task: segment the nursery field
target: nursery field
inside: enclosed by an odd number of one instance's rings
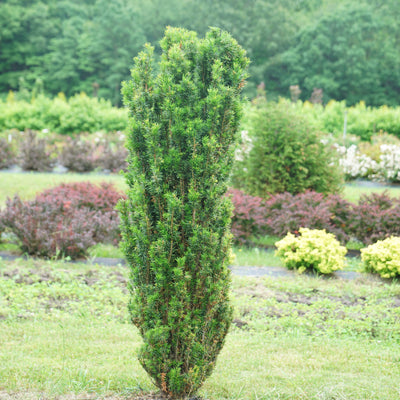
[[[328,278],[294,273],[283,277],[256,278],[232,276],[232,300],[234,307],[234,320],[214,372],[202,388],[197,399],[244,399],[248,400],[291,399],[317,400],[340,399],[352,400],[381,399],[394,400],[400,397],[400,287],[398,280],[384,280],[367,273],[357,274],[355,279],[346,280],[333,276]],[[10,261],[0,260],[0,399],[87,399],[158,399],[155,387],[137,360],[141,339],[138,331],[130,322],[127,307],[129,296],[127,289],[128,268],[121,265],[107,267],[93,263],[94,257],[122,257],[121,251],[113,245],[100,243],[88,249],[87,264],[32,258]],[[116,175],[0,172],[0,206],[4,206],[6,198],[18,193],[22,199],[32,199],[36,193],[64,182],[112,182],[118,190],[125,190],[124,177]],[[270,251],[265,252],[256,248],[235,247],[232,265],[255,268],[259,266],[280,267],[283,262]],[[362,194],[381,193],[386,187],[351,184],[344,187],[343,196],[355,203]],[[360,271],[360,259],[347,259],[346,271]],[[387,188],[391,197],[400,197],[400,188]],[[6,242],[4,250],[12,250]],[[266,245],[273,238],[265,237]]]
[[[258,399],[371,399],[398,399],[400,395],[400,284],[367,276],[351,281],[295,275],[291,277],[262,279],[233,277],[234,321],[213,373],[199,393],[202,399]],[[129,297],[126,288],[128,269],[122,266],[111,267],[36,260],[0,261],[0,399],[150,399],[155,388],[137,361],[137,354],[141,340],[137,330],[130,322],[126,305]]]

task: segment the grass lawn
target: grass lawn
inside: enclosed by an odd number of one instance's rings
[[[400,392],[400,284],[366,276],[354,281],[303,276],[258,279],[234,277],[232,299],[234,306],[234,321],[214,371],[199,393],[205,400],[236,399],[256,400],[279,399],[378,399],[399,399]],[[129,298],[126,288],[128,269],[121,266],[112,268],[89,265],[37,260],[0,261],[0,399],[6,398],[6,393],[15,393],[13,399],[91,399],[98,398],[119,399],[134,398],[142,393],[147,394],[155,389],[136,359],[141,340],[136,328],[130,324],[126,306]]]
[[[234,266],[283,266],[283,264],[279,258],[274,255],[274,251],[273,249],[265,251],[265,250],[256,248],[234,247],[233,250],[234,256],[231,263]],[[115,258],[125,258],[121,250],[115,246],[99,244],[90,248],[89,251],[89,259],[96,257]],[[0,245],[0,251],[2,248],[0,243]]]
[[[32,172],[24,173],[12,173],[0,171],[0,206],[4,205],[7,197],[11,197],[15,194],[19,194],[24,199],[30,199],[34,197],[36,193],[46,188],[54,186],[63,182],[86,181],[98,182],[105,181],[114,183],[116,187],[122,190],[126,189],[124,177],[119,175],[102,175],[94,173],[86,174],[69,173],[65,174],[41,173]],[[358,198],[363,194],[368,194],[373,192],[380,193],[387,190],[392,197],[400,197],[400,187],[391,188],[387,187],[371,187],[354,184],[347,184],[343,190],[343,196],[350,201],[357,202]]]
[[[89,174],[65,173],[67,174],[43,173],[32,172],[22,173],[13,173],[0,171],[0,206],[4,205],[7,197],[11,197],[17,194],[23,199],[30,199],[34,198],[36,194],[44,189],[52,187],[62,183],[77,182],[85,181],[98,182],[105,181],[114,183],[115,186],[121,190],[125,190],[126,189],[124,177],[119,175],[102,175],[93,173]]]
[[[400,197],[400,186],[392,187],[381,186],[373,187],[366,186],[355,183],[351,183],[345,185],[342,193],[343,197],[352,202],[356,203],[362,194],[382,193],[386,190],[391,197]]]

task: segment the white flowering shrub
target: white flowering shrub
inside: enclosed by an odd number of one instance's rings
[[[300,235],[296,237],[294,234],[289,233],[281,240],[276,243],[277,250],[275,254],[280,258],[288,269],[296,269],[300,273],[309,270],[318,272],[322,274],[330,274],[336,270],[344,269],[345,256],[347,249],[340,244],[333,234],[328,233],[324,230],[314,230],[306,228],[299,228]]]
[[[379,162],[377,162],[368,155],[361,152],[359,148],[354,144],[348,147],[342,146],[335,144],[336,149],[339,155],[339,164],[342,168],[345,175],[345,180],[350,180],[360,178],[368,179],[374,181],[400,182],[400,145],[396,144],[381,144],[379,154]]]
[[[343,146],[336,145],[336,148],[339,154],[339,164],[342,168],[344,172],[346,180],[350,180],[360,178],[372,178],[375,180],[377,175],[379,171],[379,164],[368,156],[360,152],[356,145],[352,145],[347,148]]]
[[[392,182],[400,182],[400,146],[393,144],[383,144],[380,146],[381,152],[379,166],[380,173],[383,178],[387,181]]]
[[[242,130],[241,133],[241,138],[239,142],[239,144],[235,152],[235,160],[238,161],[244,161],[244,156],[248,154],[254,146],[251,138],[246,130]]]
[[[384,278],[392,278],[400,276],[400,237],[395,237],[391,237],[377,242],[365,248],[361,249],[361,258],[366,271],[377,273]]]

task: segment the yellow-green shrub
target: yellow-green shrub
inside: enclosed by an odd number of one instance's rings
[[[361,250],[361,257],[366,271],[377,273],[384,278],[391,278],[400,276],[400,237],[393,237],[393,236],[384,240],[381,240]]]
[[[64,95],[60,94],[57,98],[51,99],[43,95],[34,98],[30,101],[22,100],[16,100],[13,96],[9,95],[6,102],[0,101],[0,130],[9,129],[25,130],[26,129],[41,130],[45,129],[62,134],[77,134],[83,132],[87,132],[92,133],[101,130],[107,132],[119,131],[124,130],[127,124],[127,110],[123,108],[119,108],[113,107],[109,101],[102,99],[92,98],[83,93],[72,96],[67,100]]]
[[[324,230],[313,230],[306,228],[299,228],[299,237],[289,233],[281,240],[275,244],[277,248],[276,255],[281,258],[287,268],[292,269],[296,269],[301,273],[307,270],[315,271],[324,274],[329,274],[344,267],[344,257],[347,251],[345,247],[341,246],[333,234],[328,233]]]

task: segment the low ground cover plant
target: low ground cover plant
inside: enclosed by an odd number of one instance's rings
[[[18,243],[22,252],[45,257],[58,257],[65,256],[76,258],[85,255],[89,247],[97,243],[110,243],[117,244],[119,240],[119,218],[117,212],[114,208],[119,199],[123,197],[121,193],[117,192],[112,185],[104,183],[98,186],[87,182],[64,184],[38,194],[34,200],[28,201],[22,201],[19,196],[7,200],[6,207],[1,211],[0,216],[1,223],[6,230],[14,234],[18,239]]]
[[[373,244],[372,244],[365,248],[361,249],[361,258],[366,271],[379,274],[383,278],[395,278],[400,277],[400,237],[393,236],[384,240],[380,240]]]
[[[286,237],[279,241],[275,244],[277,248],[276,255],[281,258],[283,262],[288,269],[294,269],[301,273],[307,270],[317,272],[323,274],[330,274],[339,269],[343,269],[344,265],[345,256],[347,249],[341,245],[335,238],[333,234],[327,233],[323,230],[313,230],[305,228],[300,228],[298,237],[289,232]]]

